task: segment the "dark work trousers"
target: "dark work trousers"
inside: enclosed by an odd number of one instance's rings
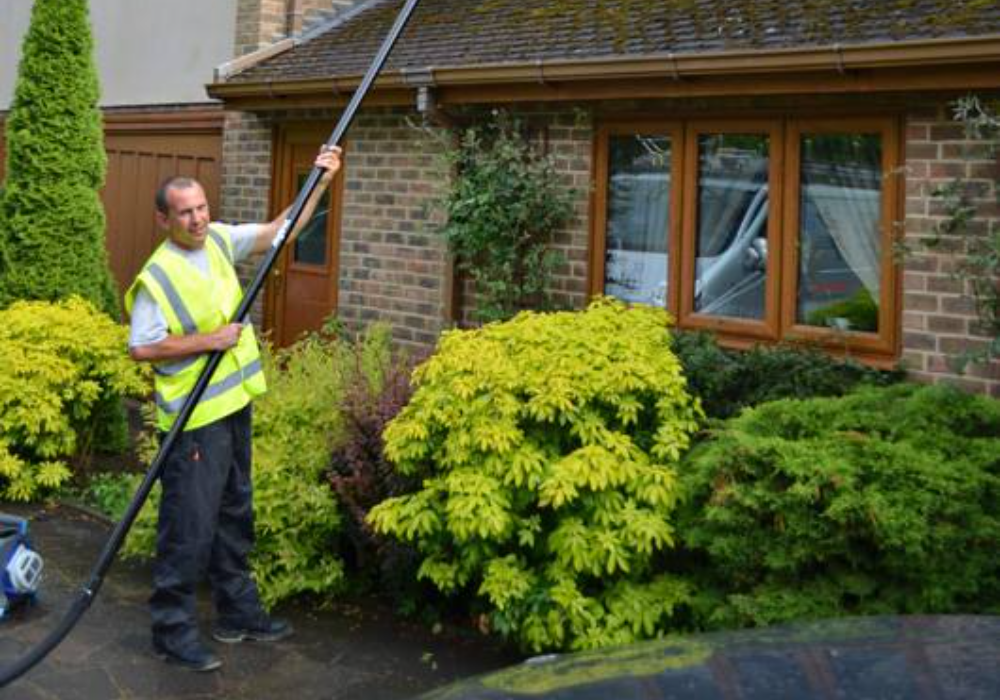
[[[253,544],[253,518],[251,472],[251,410],[249,406],[214,423],[180,434],[160,478],[162,489],[153,577],[154,591],[150,599],[154,638],[174,648],[181,648],[198,639],[195,594],[196,585],[207,576],[212,588],[216,611],[220,620],[235,622],[258,614],[260,610],[258,592],[249,572],[248,556]]]

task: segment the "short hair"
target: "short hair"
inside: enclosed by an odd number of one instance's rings
[[[172,189],[185,189],[196,186],[200,186],[200,183],[195,179],[185,176],[172,176],[163,182],[157,190],[155,196],[155,205],[157,210],[165,216],[169,214],[170,205],[167,199],[168,191]]]

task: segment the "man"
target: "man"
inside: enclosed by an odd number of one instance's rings
[[[251,325],[229,322],[243,295],[234,265],[251,254],[265,252],[272,244],[289,210],[270,223],[229,226],[210,222],[209,209],[202,186],[190,178],[176,177],[165,182],[156,194],[157,222],[168,238],[151,256],[126,295],[125,304],[131,318],[130,353],[134,360],[151,362],[154,366],[158,429],[169,431],[213,350],[226,352],[163,469],[151,611],[154,652],[165,660],[200,672],[220,668],[221,661],[202,641],[196,621],[195,586],[206,574],[211,585],[217,616],[213,637],[219,642],[276,641],[292,633],[288,622],[265,615],[246,560],[253,544],[251,465],[251,400],[266,390],[257,344]],[[340,165],[340,148],[323,147],[315,162],[325,173],[305,206],[291,238],[306,224]]]

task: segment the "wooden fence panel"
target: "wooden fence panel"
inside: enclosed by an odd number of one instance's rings
[[[154,198],[157,187],[170,176],[181,175],[195,178],[203,184],[211,209],[218,212],[221,167],[222,116],[220,112],[207,119],[204,113],[182,121],[176,114],[171,120],[152,119],[148,122],[109,118],[106,122],[106,149],[108,157],[107,184],[102,194],[107,220],[107,244],[111,269],[122,291],[128,287],[146,259],[164,237],[156,224]]]

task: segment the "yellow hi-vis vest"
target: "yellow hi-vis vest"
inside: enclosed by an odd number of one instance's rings
[[[212,226],[205,243],[210,273],[208,278],[171,246],[164,243],[152,254],[125,297],[126,310],[131,313],[136,293],[143,286],[164,313],[170,334],[181,335],[212,332],[228,322],[236,310],[243,294],[234,266],[232,241],[228,229]],[[225,352],[210,382],[184,429],[192,430],[214,422],[243,408],[254,397],[267,391],[258,346],[252,327],[247,323],[236,346]],[[207,362],[207,354],[154,364],[157,425],[163,432],[170,429]]]

